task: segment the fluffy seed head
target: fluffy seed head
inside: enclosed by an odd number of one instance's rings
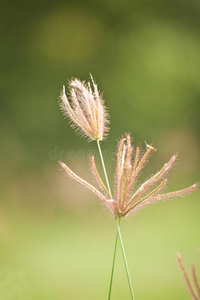
[[[60,105],[61,109],[66,117],[70,120],[71,126],[75,128],[77,132],[83,136],[88,138],[88,140],[102,140],[106,137],[108,130],[108,123],[109,125],[108,117],[108,113],[104,104],[102,97],[99,92],[91,74],[91,85],[89,81],[88,83],[82,82],[76,78],[71,80],[69,83],[69,100],[67,97],[65,91],[65,87],[64,85],[60,97]]]

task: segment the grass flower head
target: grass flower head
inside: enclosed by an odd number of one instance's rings
[[[146,150],[143,154],[139,147],[133,148],[130,134],[127,134],[119,140],[117,148],[114,189],[114,197],[112,198],[108,190],[104,184],[98,172],[96,165],[94,156],[90,157],[91,170],[93,175],[98,183],[99,189],[93,186],[78,176],[67,166],[63,162],[59,162],[61,166],[65,171],[68,176],[91,191],[93,193],[100,199],[102,203],[107,205],[114,215],[118,218],[129,215],[149,204],[153,203],[157,201],[177,196],[181,196],[195,189],[197,186],[196,184],[184,189],[164,194],[160,193],[163,190],[167,183],[166,175],[173,165],[176,159],[176,155],[172,156],[170,160],[156,173],[143,183],[137,188],[135,188],[135,184],[138,177],[145,164],[150,156],[151,153],[157,151],[153,146],[146,144]]]
[[[106,137],[108,130],[108,113],[105,107],[103,99],[98,90],[97,86],[94,81],[94,80],[91,74],[91,83],[93,84],[82,82],[76,78],[71,80],[69,84],[69,100],[67,97],[65,91],[65,87],[64,85],[60,97],[60,105],[61,109],[66,117],[70,120],[71,124],[76,130],[79,133],[83,136],[88,138],[90,141],[93,140],[101,141]]]

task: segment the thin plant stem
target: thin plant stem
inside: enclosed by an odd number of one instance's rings
[[[119,233],[117,228],[116,237],[115,246],[114,250],[113,261],[111,275],[110,284],[109,291],[108,300],[110,300],[111,296],[112,284],[113,280],[114,270],[115,262],[116,254],[118,239]],[[117,219],[117,221],[120,226],[120,222],[121,218]]]
[[[99,140],[97,140],[97,144],[100,156],[103,169],[105,178],[106,180],[107,187],[110,195],[112,198],[112,195],[109,182],[106,170],[104,161],[101,149]]]
[[[128,267],[125,251],[121,234],[120,227],[120,219],[116,218],[117,230],[115,246],[114,252],[112,269],[111,276],[110,286],[109,291],[109,295],[108,299],[110,299],[113,278],[115,261],[117,247],[118,237],[119,235],[123,258],[125,267],[128,281],[129,286],[132,299],[133,300],[135,300],[134,296],[129,272]],[[97,140],[98,149],[100,154],[101,161],[105,177],[108,190],[112,198],[112,194],[111,191],[107,174],[103,157],[101,149],[99,140]]]
[[[116,220],[118,231],[120,241],[121,245],[122,252],[123,256],[124,262],[125,267],[128,281],[131,295],[132,299],[133,300],[135,300],[134,293],[133,295],[133,290],[130,278],[130,274],[129,273],[127,261],[124,247],[122,238],[119,224],[117,221],[118,220]]]

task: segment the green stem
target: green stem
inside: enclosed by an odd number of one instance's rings
[[[105,166],[103,157],[101,149],[99,140],[97,140],[98,149],[99,151],[102,165],[105,177],[108,190],[111,197],[112,197],[112,195],[110,187],[108,178]]]
[[[119,232],[118,234],[118,230],[117,228],[116,238],[114,251],[113,260],[111,275],[110,283],[109,292],[108,300],[110,300],[111,294],[112,286],[114,271],[115,262],[116,254],[118,240]],[[121,219],[120,218],[116,220],[120,226],[120,221]]]
[[[133,292],[132,283],[131,285],[130,275],[129,273],[127,261],[124,247],[122,238],[120,229],[119,224],[120,223],[116,221],[117,225],[118,232],[120,240],[122,252],[123,256],[124,262],[125,267],[128,281],[129,285],[130,292],[131,294],[132,300],[135,300]]]
[[[133,300],[135,300],[132,287],[129,273],[128,266],[125,253],[123,242],[120,229],[120,219],[119,217],[119,222],[117,218],[116,217],[117,229],[116,240],[115,245],[113,261],[111,276],[110,286],[109,291],[109,295],[108,299],[110,299],[112,285],[114,270],[115,261],[117,245],[118,240],[118,236],[119,236],[123,257],[125,267],[128,281],[129,286],[132,299]],[[105,177],[108,190],[112,198],[112,194],[111,191],[107,174],[103,157],[101,149],[99,140],[97,140],[98,149],[100,154],[101,161]]]

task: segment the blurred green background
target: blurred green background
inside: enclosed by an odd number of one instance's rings
[[[60,112],[57,101],[61,88],[72,76],[89,81],[89,73],[93,74],[103,94],[111,116],[111,127],[108,138],[102,145],[103,150],[109,150],[105,159],[110,179],[113,179],[113,162],[110,158],[116,146],[116,139],[126,131],[132,132],[135,143],[144,146],[144,141],[153,142],[158,151],[154,153],[140,180],[155,172],[175,153],[179,153],[178,163],[170,175],[169,190],[180,189],[199,181],[200,125],[199,119],[200,103],[200,2],[196,0],[163,0],[123,0],[85,0],[81,1],[3,0],[0,5],[1,61],[0,100],[1,166],[0,183],[0,300],[107,299],[116,229],[114,221],[88,192],[78,188],[60,172],[57,162],[60,158],[80,175],[92,183],[92,177],[88,171],[87,152],[97,149],[95,143],[88,143],[76,135]],[[120,223],[136,299],[187,300],[189,296],[176,261],[176,252],[181,251],[187,270],[193,260],[199,271],[200,224],[199,220],[200,200],[198,191],[183,198],[174,199],[144,209],[132,218]],[[120,248],[117,253],[112,299],[130,299]]]

